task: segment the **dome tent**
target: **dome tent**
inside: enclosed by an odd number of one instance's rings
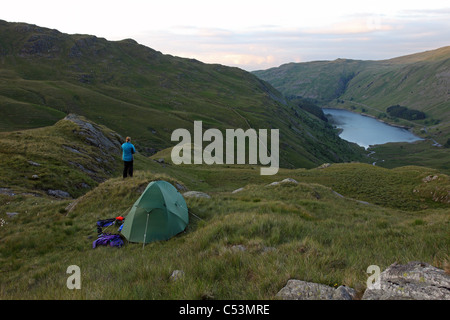
[[[185,201],[183,197],[173,185],[165,181],[151,181],[148,185],[137,201],[136,201],[125,219],[121,233],[130,242],[149,243],[155,241],[162,240],[166,240],[185,230],[189,222],[188,209]]]

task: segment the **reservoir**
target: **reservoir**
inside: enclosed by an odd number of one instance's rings
[[[345,110],[323,108],[323,111],[326,116],[331,115],[332,119],[331,124],[343,130],[342,131],[339,137],[350,142],[353,142],[367,149],[370,145],[384,144],[390,142],[412,142],[424,139],[416,136],[407,130],[405,129],[389,125],[373,118]]]

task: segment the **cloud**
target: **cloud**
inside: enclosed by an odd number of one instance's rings
[[[195,21],[179,20],[177,25],[165,25],[160,28],[153,26],[145,31],[128,35],[141,43],[164,53],[188,58],[192,58],[208,63],[216,63],[239,67],[249,71],[275,67],[285,63],[319,60],[333,60],[339,58],[370,60],[381,60],[450,45],[450,8],[414,9],[403,9],[398,4],[395,8],[363,11],[352,11],[352,13],[334,17],[330,14],[314,17],[316,23],[306,24],[302,21],[295,25],[292,13],[289,13],[291,23],[286,23],[278,19],[256,20],[259,22],[250,25],[237,27],[233,22],[233,16],[227,17],[232,23],[228,26],[223,23],[213,24],[199,23]],[[306,16],[306,12],[300,12],[298,20]],[[249,11],[248,16],[253,18],[256,14]],[[241,11],[238,16],[243,16]]]
[[[370,15],[365,17],[360,17],[334,23],[330,25],[318,28],[305,29],[304,33],[305,32],[309,34],[327,34],[331,35],[356,34],[368,33],[380,31],[389,31],[395,28],[389,21],[381,16],[374,15]]]

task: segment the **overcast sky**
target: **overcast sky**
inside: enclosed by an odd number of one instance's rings
[[[376,0],[329,0],[294,1],[290,0],[228,0],[224,1],[204,0],[88,0],[64,1],[38,0],[3,1],[0,10],[0,19],[12,22],[24,22],[55,29],[68,34],[91,34],[111,40],[133,39],[142,44],[167,54],[196,59],[208,63],[218,63],[230,66],[236,66],[249,71],[276,67],[284,63],[343,58],[371,60],[380,60],[433,49],[450,45],[450,1],[446,0]]]

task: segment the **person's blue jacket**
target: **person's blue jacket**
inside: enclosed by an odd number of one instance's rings
[[[122,150],[123,152],[122,157],[123,161],[133,161],[133,155],[136,151],[134,146],[133,144],[129,142],[126,142],[122,144]]]

